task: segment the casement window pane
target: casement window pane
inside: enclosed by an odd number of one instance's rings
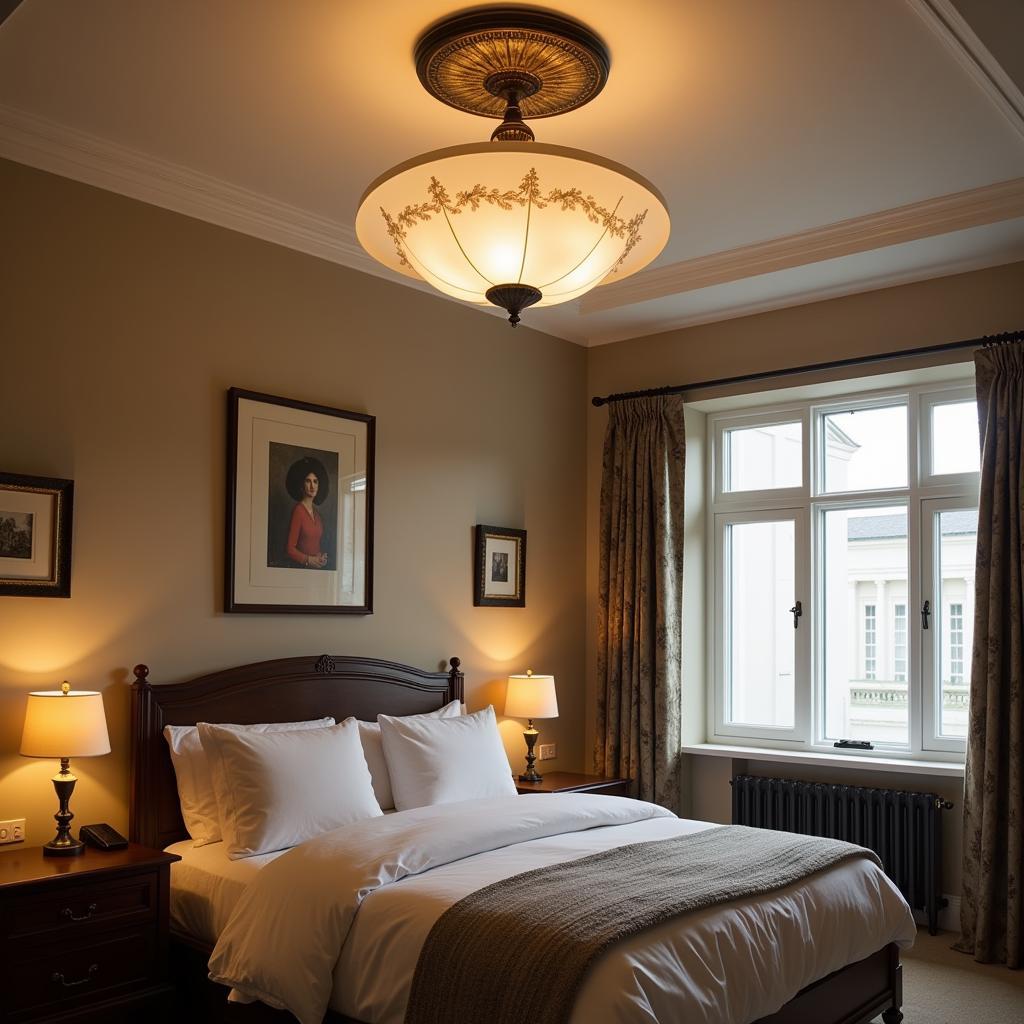
[[[908,422],[906,404],[823,414],[821,437],[823,450],[820,454],[824,469],[824,492],[861,491],[905,487],[908,483],[907,460],[907,440]]]
[[[932,406],[931,465],[931,474],[945,474],[978,472],[980,468],[980,447],[977,406],[975,401],[970,401],[940,404]]]
[[[939,688],[939,735],[946,737],[966,737],[973,628],[975,557],[978,516],[976,510],[945,510],[935,513],[939,540],[938,565],[935,577],[939,582],[940,593],[933,612],[933,621],[939,632],[936,639],[940,655],[937,661],[941,666],[940,678],[933,683]]]
[[[800,422],[794,422],[727,430],[724,434],[724,458],[723,489],[728,492],[800,487],[802,483],[802,426]]]
[[[854,508],[825,510],[821,529],[824,644],[821,652],[824,691],[825,735],[830,740],[846,739],[906,745],[909,740],[908,648],[906,641],[908,590],[907,509],[902,506],[879,508]],[[895,614],[902,608],[902,622]]]
[[[726,654],[727,716],[729,723],[790,729],[794,724],[794,683],[795,633],[790,609],[794,604],[795,570],[795,523],[791,521],[736,523],[726,526]]]

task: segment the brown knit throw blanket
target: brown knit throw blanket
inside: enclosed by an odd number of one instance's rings
[[[729,901],[771,892],[846,860],[862,856],[879,862],[872,851],[843,842],[729,825],[689,835],[625,846],[527,872],[485,887],[463,898],[442,914],[427,937],[416,968],[405,1019],[408,1024],[564,1024],[570,1017],[574,999],[590,967],[612,944],[679,915]]]

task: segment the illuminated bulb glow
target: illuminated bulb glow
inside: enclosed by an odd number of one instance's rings
[[[494,285],[523,284],[539,289],[543,296],[536,306],[556,305],[578,297],[605,280],[619,280],[643,268],[660,253],[668,239],[670,224],[664,200],[652,185],[627,168],[586,152],[538,143],[485,143],[449,148],[415,158],[388,171],[369,187],[361,202],[356,220],[357,237],[368,253],[391,270],[424,280],[445,294],[474,303],[489,304],[485,292]]]

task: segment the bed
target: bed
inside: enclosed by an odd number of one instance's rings
[[[452,657],[447,670],[429,671],[376,659],[323,655],[270,661],[236,667],[180,683],[152,685],[146,666],[136,666],[132,700],[132,769],[130,811],[130,838],[147,846],[165,848],[187,841],[174,774],[162,731],[165,725],[191,725],[197,722],[288,722],[329,716],[373,721],[378,714],[411,715],[434,711],[464,695],[459,659]],[[272,855],[227,863],[215,845],[188,852],[187,845],[173,847],[186,856],[173,872],[172,971],[195,1020],[289,1020],[292,1015],[257,1003],[227,1003],[227,988],[207,981],[207,965],[216,936],[230,917],[233,904]],[[880,1013],[887,1024],[901,1021],[901,972],[897,943],[887,941],[797,991],[779,1010],[759,1019],[760,1024],[865,1024]],[[451,864],[380,889],[363,906],[337,967],[355,982],[349,1009],[379,1006],[395,980],[367,967],[374,956],[359,951],[380,942],[380,921],[402,914],[403,887],[410,901],[419,887],[429,899],[459,899],[469,889],[488,880],[489,865],[479,874],[480,858],[467,858],[465,870]],[[504,873],[526,870],[548,860],[584,855],[608,828],[580,833],[568,846],[562,838],[521,845],[528,856],[505,852]],[[620,826],[631,841],[655,838],[668,827],[664,819]],[[333,999],[325,1021],[377,1023],[378,1017],[342,1013],[346,1001]],[[856,880],[833,874],[817,882],[838,892],[849,888]],[[594,984],[588,981],[579,1001],[593,1000]],[[675,831],[705,827],[673,819]],[[602,977],[615,978],[614,968],[601,962]],[[838,932],[848,930],[840,919],[832,922]],[[614,797],[588,797],[592,801],[615,801]],[[394,961],[396,977],[407,968]]]

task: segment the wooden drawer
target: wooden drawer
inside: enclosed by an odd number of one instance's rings
[[[3,901],[2,933],[9,941],[42,938],[60,942],[64,936],[80,935],[102,925],[115,924],[128,928],[152,920],[156,914],[158,894],[158,875],[156,871],[146,871],[106,881],[83,885],[63,885],[51,892],[45,887]]]
[[[107,998],[136,987],[144,987],[158,977],[157,928],[151,927],[100,934],[83,941],[66,941],[50,946],[15,949],[8,947],[9,953],[3,972],[6,976],[5,986],[6,1020],[15,1021],[45,1012],[58,1013],[76,1005]]]

